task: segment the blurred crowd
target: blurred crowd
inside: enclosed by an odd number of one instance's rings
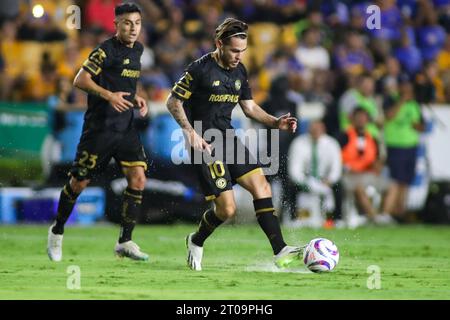
[[[335,140],[341,153],[349,143],[356,148],[364,149],[368,138],[375,140],[374,154],[363,169],[354,169],[350,150],[346,154],[349,163],[342,162],[342,172],[379,172],[385,162],[392,170],[411,160],[419,142],[413,132],[424,130],[420,109],[425,105],[450,103],[450,0],[378,0],[372,1],[340,0],[315,1],[309,0],[134,0],[143,9],[143,28],[139,39],[144,45],[139,91],[150,101],[164,101],[172,86],[189,62],[214,49],[213,36],[215,28],[227,17],[232,16],[249,23],[249,41],[244,61],[249,73],[254,100],[276,116],[286,111],[296,114],[299,105],[315,103],[324,106],[323,120],[310,127],[312,137],[319,131]],[[114,34],[114,8],[119,0],[3,0],[0,9],[0,100],[50,102],[51,107],[63,110],[86,109],[85,94],[71,88],[70,83],[83,62],[95,46]],[[411,182],[410,171],[392,178],[399,183],[388,194],[395,195],[381,211],[384,220],[396,210],[403,211],[399,203],[405,199],[405,187]],[[352,192],[358,205],[375,221],[376,210],[372,210],[357,183],[351,177]],[[73,3],[81,8],[81,29],[69,29],[67,23],[74,11],[66,11]],[[369,28],[367,22],[373,14],[366,9],[373,3],[380,8],[380,29]],[[330,187],[342,180],[340,175],[321,186],[315,185],[322,200],[337,188]],[[303,184],[299,174],[290,172],[286,158],[280,174],[290,176],[284,180],[296,180],[296,186]],[[290,153],[292,138],[286,137],[282,142],[285,153]],[[364,130],[357,130],[355,142],[352,129],[359,126],[358,122],[365,121]],[[318,170],[315,174],[322,184],[325,180]],[[361,120],[360,109],[364,111],[368,119]]]
[[[447,33],[450,27],[449,0],[390,0],[369,2],[349,0],[338,1],[284,0],[135,0],[143,9],[143,29],[140,40],[146,47],[142,60],[143,71],[141,82],[150,99],[161,99],[160,91],[169,89],[189,62],[214,49],[213,36],[215,28],[225,17],[233,16],[250,23],[250,37],[245,62],[251,77],[255,98],[259,103],[267,98],[272,80],[281,75],[288,75],[292,98],[309,102],[318,101],[328,106],[336,102],[347,88],[357,86],[357,77],[367,72],[376,83],[369,94],[384,96],[396,91],[398,75],[405,74],[415,86],[416,98],[420,103],[442,103],[450,101],[450,37]],[[2,100],[25,101],[40,101],[57,92],[59,78],[66,77],[71,79],[91,50],[99,43],[114,34],[113,9],[120,0],[4,0],[0,9],[1,35],[0,66],[2,73],[0,96]],[[380,29],[369,29],[367,23],[371,13],[366,10],[371,3],[380,7]],[[81,8],[81,29],[69,29],[67,21],[72,19],[72,11],[66,11],[73,3]]]

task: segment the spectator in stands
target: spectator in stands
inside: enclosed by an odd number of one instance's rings
[[[58,77],[55,63],[51,59],[49,52],[43,52],[42,58],[39,71],[37,74],[33,74],[28,78],[25,81],[23,93],[23,100],[34,101],[46,101],[49,96],[55,94],[56,90]]]
[[[367,125],[367,128],[370,133],[375,139],[379,139],[380,134],[378,128],[382,123],[382,115],[380,114],[378,105],[374,97],[374,92],[375,86],[374,81],[371,75],[367,73],[358,76],[357,78],[355,87],[350,87],[341,97],[339,101],[339,121],[341,130],[344,131],[349,127],[350,121],[350,116],[355,108],[358,106],[364,108],[368,113],[370,117],[370,121]]]
[[[238,19],[244,21],[252,22],[255,11],[255,7],[253,3],[251,1],[241,0],[230,0],[225,2],[224,7],[224,15],[227,16],[233,15]]]
[[[188,52],[192,49],[187,46],[187,42],[179,29],[174,28],[168,30],[164,37],[155,47],[156,60],[158,64],[168,77],[172,84],[176,82],[183,71],[187,63]]]
[[[333,36],[332,32],[330,28],[323,20],[323,16],[321,11],[313,7],[307,14],[306,18],[300,20],[294,24],[294,28],[293,30],[297,39],[303,39],[303,34],[307,29],[312,28],[317,28],[320,32],[320,43],[327,49],[331,48],[332,44]]]
[[[319,28],[314,27],[310,27],[303,31],[302,39],[298,47],[295,52],[295,56],[300,65],[304,66],[307,70],[311,71],[318,70],[328,70],[330,66],[330,59],[328,51],[322,46],[320,41],[321,37]]]
[[[410,36],[406,33],[402,33],[400,42],[400,46],[394,50],[394,55],[399,61],[402,67],[409,75],[413,75],[419,71],[422,67],[422,56],[420,51],[411,41]]]
[[[365,32],[367,29],[366,23],[367,19],[367,15],[366,11],[367,7],[367,3],[356,3],[354,2],[353,4],[349,5],[350,16],[350,20],[348,24],[348,28],[351,30],[355,30],[361,33]],[[346,34],[344,33],[340,33],[342,37],[337,40],[340,41],[344,41],[346,36]]]
[[[211,38],[213,34],[214,36],[216,27],[221,17],[221,13],[217,6],[213,5],[206,5],[200,13],[200,19],[198,24],[198,28],[197,32],[193,35],[196,37],[207,37]]]
[[[423,70],[416,75],[414,89],[417,102],[422,103],[443,103],[445,100],[445,95],[444,84],[440,76],[438,71],[438,67],[435,61],[428,61],[425,65]]]
[[[383,167],[383,162],[380,155],[379,143],[371,135],[366,128],[369,121],[369,115],[363,107],[358,107],[353,110],[351,120],[351,124],[346,131],[339,136],[338,140],[342,150],[342,158],[344,171],[343,176],[343,181],[345,192],[346,202],[350,204],[354,198],[357,208],[365,214],[365,218],[377,224],[384,224],[393,223],[394,221],[390,215],[385,213],[381,214],[368,193],[369,188],[378,195],[384,192],[387,188],[386,180],[380,175]],[[348,216],[348,221],[351,226],[355,227],[363,223],[365,219],[360,217]],[[356,220],[353,223],[352,219]]]
[[[369,29],[369,33],[376,39],[381,39],[385,41],[394,41],[399,40],[401,36],[400,31],[404,24],[404,22],[400,11],[396,4],[396,0],[378,0],[374,3],[380,7],[380,23],[382,27],[378,29],[377,28]]]
[[[421,26],[417,29],[417,33],[418,45],[421,51],[422,57],[425,61],[429,61],[434,59],[443,46],[445,42],[446,34],[445,30],[439,25],[437,23],[437,18],[435,12],[430,12],[426,20],[425,24]]]
[[[299,222],[294,220],[292,226],[304,226],[321,227],[326,219],[324,214],[329,214],[335,211],[336,207],[336,202],[340,197],[335,196],[336,191],[339,190],[338,183],[341,177],[342,169],[341,154],[341,150],[337,141],[333,138],[325,133],[325,127],[322,121],[317,120],[310,123],[309,134],[295,138],[289,149],[288,156],[288,171],[289,177],[296,188],[298,192],[308,194],[311,201],[311,217]],[[340,217],[333,217],[337,219],[337,224],[340,224]],[[291,219],[295,215],[295,211],[291,213]]]
[[[363,36],[359,32],[352,30],[346,33],[345,45],[338,46],[335,51],[335,60],[337,69],[346,73],[354,74],[359,75],[366,71],[372,71],[374,67],[373,59],[371,53],[367,51]]]
[[[446,41],[444,46],[439,52],[436,59],[441,79],[442,79],[444,88],[445,102],[450,102],[450,34],[447,34]]]
[[[15,99],[17,94],[15,88],[17,83],[17,79],[21,76],[24,70],[22,70],[22,65],[21,44],[16,40],[17,30],[17,23],[13,20],[5,20],[2,24],[0,30],[2,36],[0,39],[0,50],[3,60],[4,66],[2,74],[3,86],[3,90],[2,99]]]
[[[280,15],[279,22],[284,23],[288,23],[296,21],[302,16],[303,16],[306,10],[306,1],[290,0],[273,0],[274,5],[278,8]]]
[[[86,58],[80,55],[80,50],[79,45],[77,40],[67,40],[65,44],[64,53],[64,59],[59,60],[57,63],[57,72],[59,76],[66,77],[70,79],[74,78],[76,73],[79,69]]]
[[[18,31],[18,40],[37,41],[47,42],[56,41],[62,41],[67,38],[67,34],[60,25],[56,22],[51,10],[45,10],[45,6],[44,11],[42,17],[36,17],[31,14],[31,10],[28,12],[26,18],[22,20],[19,26]],[[54,7],[51,2],[48,2],[43,5],[46,6]]]
[[[338,30],[349,23],[350,19],[350,14],[348,4],[343,2],[339,0],[331,0],[327,1],[320,1],[320,10],[323,16],[329,27],[333,29],[333,32],[339,31]]]
[[[384,62],[384,67],[383,74],[378,81],[377,86],[377,91],[384,95],[391,95],[398,92],[398,80],[401,74],[401,67],[397,59],[393,56],[389,56]]]
[[[377,63],[382,62],[388,58],[392,51],[392,46],[398,43],[403,33],[407,33],[410,39],[414,39],[414,29],[410,20],[404,18],[404,14],[400,10],[399,5],[399,1],[393,0],[378,0],[374,3],[380,7],[380,22],[381,28],[373,28],[367,30],[371,38],[371,51],[374,59]],[[369,2],[366,6],[370,6]]]
[[[445,72],[450,70],[450,34],[447,34],[445,43],[441,50],[438,52],[436,60],[438,64],[439,71],[441,72]]]
[[[413,181],[415,176],[415,172],[417,155],[417,149],[419,142],[420,132],[424,130],[424,124],[419,105],[415,99],[414,94],[414,88],[411,82],[406,78],[402,78],[399,87],[399,95],[397,99],[393,97],[384,101],[384,108],[385,116],[384,133],[385,143],[387,147],[387,162],[392,182],[388,190],[386,197],[383,211],[401,218],[405,213],[405,205],[408,188]]]
[[[306,77],[302,77],[302,92],[306,102],[320,103],[327,107],[333,102],[333,97],[330,93],[330,81],[332,78],[332,73],[327,70],[317,70],[310,78]]]
[[[274,51],[272,55],[269,56],[265,64],[265,69],[264,67],[260,74],[262,78],[266,77],[269,82],[273,81],[279,77],[288,75],[292,73],[300,74],[304,68],[297,60],[294,55],[294,49],[289,47],[283,47]]]

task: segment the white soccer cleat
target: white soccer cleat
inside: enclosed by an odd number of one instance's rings
[[[117,256],[123,258],[123,257],[127,257],[134,260],[144,261],[148,261],[149,257],[148,254],[145,253],[141,251],[139,246],[134,242],[130,240],[123,243],[116,243],[114,251]]]
[[[62,260],[62,247],[63,235],[54,234],[52,231],[54,224],[52,224],[49,229],[48,232],[48,237],[47,252],[49,257],[51,261],[55,261],[57,262]]]
[[[378,225],[392,225],[396,224],[396,222],[394,218],[392,218],[392,216],[388,214],[379,214],[374,217],[374,223]]]
[[[194,234],[193,232],[186,237],[186,246],[188,250],[187,261],[188,266],[193,270],[197,271],[201,271],[202,269],[201,265],[203,254],[203,247],[198,246],[194,244],[191,240],[191,239]]]
[[[274,256],[274,261],[275,265],[279,268],[285,268],[289,266],[293,261],[302,259],[301,258],[304,247],[285,246],[278,254]]]

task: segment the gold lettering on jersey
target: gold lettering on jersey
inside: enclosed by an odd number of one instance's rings
[[[106,53],[100,48],[99,48],[93,52],[89,57],[89,58],[84,61],[83,66],[93,73],[94,75],[98,75],[101,71],[102,69],[103,63],[106,57]]]
[[[140,76],[140,71],[138,70],[123,69],[122,73],[121,74],[122,77],[137,78]]]
[[[218,95],[214,94],[211,94],[209,98],[209,102],[224,102],[237,103],[239,100],[239,95],[222,94]]]
[[[186,85],[188,87],[190,86],[190,82],[194,79],[193,78],[188,72],[185,72],[184,76],[178,81],[178,84],[181,85]]]

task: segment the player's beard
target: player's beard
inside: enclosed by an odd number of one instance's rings
[[[234,63],[232,58],[230,56],[229,58],[222,52],[220,52],[220,59],[223,65],[227,68],[236,68],[238,64],[239,63]]]

